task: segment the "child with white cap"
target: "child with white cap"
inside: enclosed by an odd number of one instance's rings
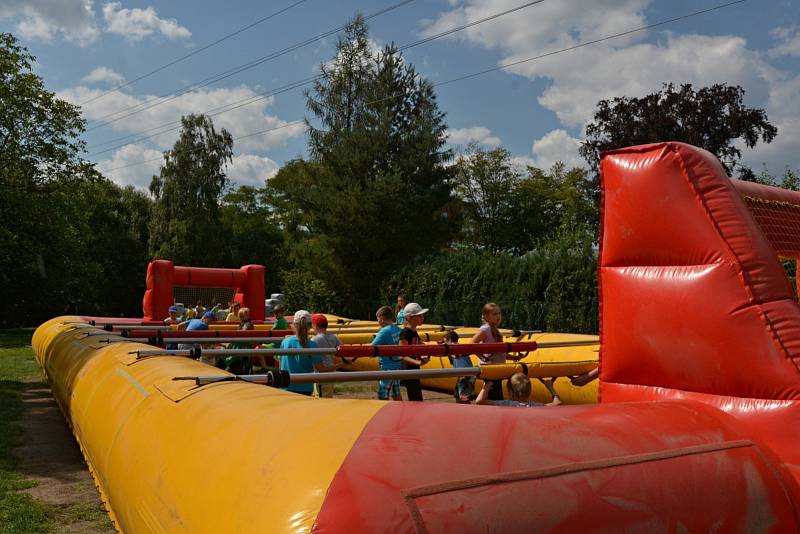
[[[399,345],[412,345],[423,344],[416,329],[424,322],[424,314],[430,311],[426,308],[422,308],[418,303],[413,302],[406,305],[403,310],[404,314],[405,327],[400,333]],[[401,385],[405,387],[409,401],[423,401],[422,387],[419,379],[401,380]],[[407,356],[403,358],[404,369],[418,369],[429,361],[429,357],[425,356],[421,357],[415,357]]]

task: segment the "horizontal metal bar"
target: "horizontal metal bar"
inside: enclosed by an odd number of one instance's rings
[[[395,380],[441,378],[447,378],[467,376],[480,376],[481,370],[478,366],[468,368],[429,369],[417,370],[337,372],[317,373],[297,373],[289,375],[289,384],[329,383],[386,380]],[[249,382],[272,385],[273,375],[266,374],[264,375],[235,375],[235,377],[223,375],[211,376],[183,377],[175,377],[174,380],[194,380],[197,385],[203,385],[234,380],[241,380]]]
[[[579,346],[590,346],[599,344],[599,338],[596,340],[585,340],[565,341],[545,342],[547,341],[537,342],[537,347],[541,349],[550,348],[572,347]]]

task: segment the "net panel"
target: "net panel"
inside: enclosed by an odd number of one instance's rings
[[[225,306],[233,300],[235,289],[231,287],[186,287],[174,286],[173,293],[174,302],[182,303],[187,307],[194,307],[199,300],[206,308],[210,308],[217,304]]]
[[[797,260],[800,256],[800,205],[788,202],[743,195],[742,198],[759,226],[763,234],[777,254],[783,261],[783,267],[791,284],[796,296],[800,297],[798,291],[800,287],[797,281]]]
[[[789,202],[765,199],[752,196],[743,196],[743,199],[759,225],[763,233],[780,258],[800,258],[800,206]]]

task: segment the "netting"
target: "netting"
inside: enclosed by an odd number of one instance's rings
[[[185,307],[194,307],[198,301],[208,308],[212,307],[217,304],[227,306],[229,302],[233,300],[235,289],[231,287],[184,287],[174,286],[173,293],[174,302],[183,303]]]
[[[800,257],[800,205],[784,201],[770,200],[748,195],[742,195],[743,199],[767,240],[781,259],[788,278],[796,295],[798,295],[797,272],[797,264],[796,259]]]
[[[744,200],[760,227],[766,238],[779,256],[785,258],[800,258],[800,205],[783,201],[769,200],[751,196],[743,196]]]

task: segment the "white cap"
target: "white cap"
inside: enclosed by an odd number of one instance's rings
[[[421,315],[423,315],[429,311],[427,308],[423,308],[417,303],[413,302],[406,305],[403,310],[404,316],[407,317]]]
[[[306,322],[310,324],[312,319],[312,314],[308,311],[303,309],[295,311],[293,320],[295,323]]]

